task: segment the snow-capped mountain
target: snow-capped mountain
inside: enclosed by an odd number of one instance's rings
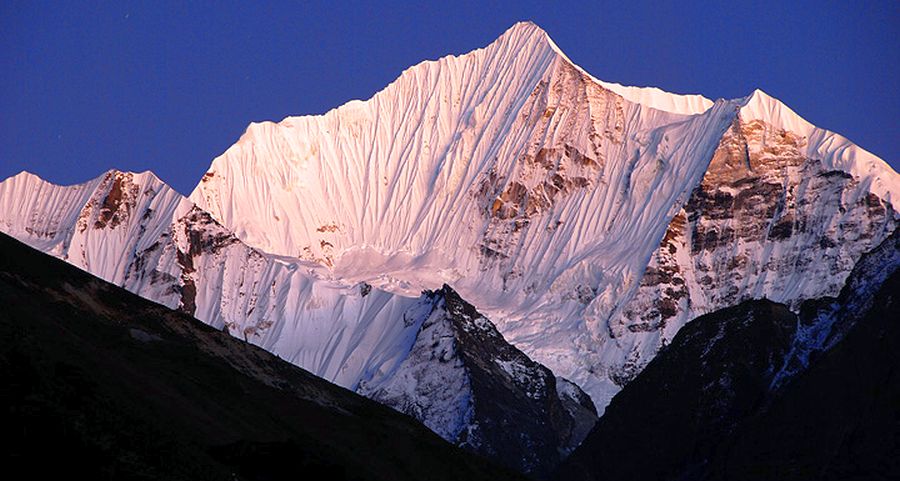
[[[489,320],[479,315],[467,319],[462,311],[478,314],[449,288],[413,297],[395,295],[364,283],[348,285],[322,277],[322,267],[302,260],[269,255],[249,247],[196,206],[148,172],[139,174],[111,171],[87,183],[71,186],[56,186],[24,172],[0,184],[0,204],[4,207],[0,230],[146,298],[183,311],[273,353],[324,378],[411,415],[448,440],[522,472],[546,474],[581,441],[598,417],[587,394],[508,344]],[[522,431],[515,439],[505,439],[512,422]],[[396,391],[399,385],[417,395],[414,402]],[[516,369],[512,374],[492,364],[499,359]],[[508,400],[501,411],[493,407],[498,399]],[[486,335],[470,335],[471,325]],[[446,337],[446,345],[435,342]]]
[[[898,219],[890,203],[900,190],[898,176],[885,163],[836,134],[813,126],[760,90],[743,99],[713,102],[699,96],[680,96],[649,88],[624,87],[596,80],[569,61],[539,27],[520,22],[486,48],[415,65],[370,100],[351,102],[323,115],[252,124],[237,143],[216,159],[190,198],[249,245],[271,253],[302,258],[327,268],[326,276],[346,283],[363,282],[405,296],[448,283],[496,324],[514,345],[585,388],[601,408],[689,318],[751,298],[765,297],[792,305],[809,298],[835,294],[858,256],[881,240]]]
[[[60,188],[24,173],[0,183],[0,230],[150,299],[194,314],[345,387],[378,386],[395,374],[414,349],[432,304],[420,292],[450,285],[522,352],[587,390],[599,410],[666,344],[689,318],[762,296],[795,307],[805,299],[836,295],[859,256],[883,240],[899,221],[891,203],[900,193],[900,178],[887,164],[837,134],[813,126],[761,90],[741,99],[711,101],[699,95],[681,95],[599,81],[572,63],[537,25],[519,22],[486,48],[415,65],[368,101],[352,101],[325,114],[252,124],[238,142],[216,159],[187,200],[149,174],[110,173],[86,184]]]

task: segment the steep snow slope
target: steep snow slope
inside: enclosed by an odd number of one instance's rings
[[[367,102],[354,101],[322,116],[288,118],[280,123],[252,124],[240,141],[215,161],[190,198],[250,244],[267,252],[307,258],[332,267],[336,278],[374,277],[361,269],[383,268],[381,283],[392,288],[392,274],[413,278],[399,288],[413,294],[439,280],[506,286],[512,294],[503,304],[512,308],[526,301],[519,291],[546,289],[567,267],[554,258],[589,255],[598,237],[638,230],[637,244],[656,244],[642,238],[645,231],[665,225],[665,209],[638,220],[639,215],[617,215],[624,208],[632,213],[653,204],[669,204],[699,180],[705,162],[693,160],[710,155],[731,114],[721,109],[676,131],[671,146],[657,127],[688,119],[632,103],[599,86],[559,54],[545,33],[532,24],[518,24],[486,49],[417,65]]]
[[[661,111],[628,101],[599,85],[559,54],[544,32],[531,24],[518,24],[485,49],[418,65],[367,102],[354,101],[322,116],[287,118],[282,123],[253,124],[241,140],[215,161],[190,198],[248,243],[264,251],[305,258],[330,268],[332,277],[350,283],[363,280],[390,291],[410,295],[446,282],[498,323],[506,336],[549,365],[586,380],[578,361],[595,341],[580,337],[584,306],[597,296],[602,299],[593,316],[602,316],[631,284],[637,280],[674,211],[700,180],[719,139],[734,115],[734,106],[722,101],[702,115],[690,116]]]
[[[528,354],[582,385],[601,407],[691,316],[753,297],[767,296],[789,303],[834,292],[861,252],[879,240],[895,220],[889,202],[900,190],[897,174],[881,161],[837,135],[812,126],[760,91],[746,99],[712,102],[700,96],[679,96],[651,88],[626,87],[596,80],[568,60],[542,30],[530,23],[519,23],[484,49],[414,65],[369,101],[353,101],[323,115],[252,124],[242,138],[214,162],[190,198],[249,245],[274,254],[300,257],[325,267],[328,276],[341,283],[365,282],[407,296],[448,283],[496,323],[505,336]],[[707,212],[701,192],[714,194],[720,189],[748,189],[749,205],[725,206],[739,215],[723,224],[746,222],[766,228],[752,240],[725,243],[690,269],[690,296],[675,289],[677,319],[663,328],[657,313],[635,323],[633,317],[669,287],[653,280],[662,256],[661,241],[688,220],[686,210]],[[752,207],[759,200],[772,201],[779,190],[794,190],[802,205],[795,215],[813,216],[814,234],[793,237],[787,246],[768,236],[772,215],[783,221],[791,203],[776,212]],[[750,148],[772,191],[755,192],[756,172],[718,181],[714,157],[733,144]],[[723,280],[722,295],[708,295],[704,270],[714,263],[722,275],[707,277],[715,282],[744,265],[728,266],[727,261],[749,251],[751,269],[778,265],[779,275],[753,274],[749,280]],[[865,208],[841,212],[836,200],[855,205],[871,192],[871,203],[886,206],[883,215]],[[809,266],[828,256],[827,281],[819,283],[819,271],[794,267],[799,254]],[[852,223],[866,229],[866,238],[843,245]],[[748,143],[733,132],[750,125],[758,127]],[[679,267],[693,262],[685,249],[677,250]],[[709,223],[691,219],[690,227]],[[771,142],[786,144],[773,152]],[[703,243],[685,238],[680,244]]]
[[[341,285],[317,279],[316,267],[295,260],[270,256],[248,247],[199,209],[150,173],[137,174],[111,171],[96,179],[76,186],[56,186],[25,172],[0,183],[0,230],[102,278],[169,307],[178,308],[218,328],[223,328],[327,379],[352,389],[362,380],[388,372],[406,356],[419,326],[396,321],[417,318],[418,301],[362,286]]]
[[[466,455],[406,416],[333,385],[266,352],[201,324],[195,319],[140,298],[0,233],[0,385],[3,389],[0,419],[7,445],[5,464],[8,470],[27,472],[33,479],[278,480],[301,479],[390,481],[527,480],[479,456]]]

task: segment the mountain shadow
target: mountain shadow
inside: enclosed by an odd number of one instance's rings
[[[522,479],[518,475],[453,446],[407,416],[327,382],[256,347],[210,327],[182,313],[157,305],[0,234],[0,353],[0,382],[4,387],[0,422],[8,444],[4,456],[8,468],[36,477],[64,476],[88,479],[175,479],[212,480],[339,479],[370,480],[465,479],[469,480]]]
[[[896,231],[878,247],[860,259],[838,297],[805,302],[798,316],[780,304],[758,299],[696,318],[679,331],[672,343],[615,397],[588,437],[556,473],[557,480],[612,480],[873,479],[896,479],[900,473],[900,316],[900,270],[900,234]]]

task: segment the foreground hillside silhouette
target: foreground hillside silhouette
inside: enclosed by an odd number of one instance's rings
[[[410,418],[314,376],[262,350],[209,327],[189,316],[164,308],[96,278],[64,262],[38,252],[4,235],[0,235],[0,332],[0,374],[4,388],[2,422],[9,447],[5,456],[10,466],[37,477],[62,476],[84,479],[400,479],[519,479],[514,475],[454,447]]]

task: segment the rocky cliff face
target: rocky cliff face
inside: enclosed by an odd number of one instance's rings
[[[860,259],[838,296],[806,301],[796,314],[785,305],[765,300],[749,301],[696,318],[683,327],[668,346],[614,398],[598,425],[556,475],[560,479],[887,479],[898,472],[896,456],[900,431],[896,422],[900,390],[896,350],[900,341],[900,305],[897,298],[900,276],[900,230],[895,230],[887,239]],[[656,445],[648,450],[635,450],[633,446],[650,441]]]
[[[462,447],[487,456],[515,469],[539,477],[544,477],[579,444],[597,419],[594,405],[586,394],[569,381],[555,377],[549,369],[533,361],[520,351],[506,342],[490,321],[479,313],[447,285],[440,290],[424,294],[431,308],[421,312],[424,318],[410,354],[400,365],[396,373],[380,384],[362,382],[358,392],[417,418],[447,439]]]
[[[638,336],[660,347],[666,345],[688,319],[751,299],[771,299],[797,309],[805,299],[837,295],[860,255],[882,242],[896,227],[900,218],[890,202],[871,192],[858,178],[839,169],[827,169],[821,160],[806,155],[807,138],[759,120],[743,121],[739,113],[721,141],[702,180],[670,224],[658,249],[654,252],[635,295],[609,322],[610,337],[620,339]],[[650,360],[645,351],[635,349],[631,358],[611,371],[616,381],[624,385]]]

